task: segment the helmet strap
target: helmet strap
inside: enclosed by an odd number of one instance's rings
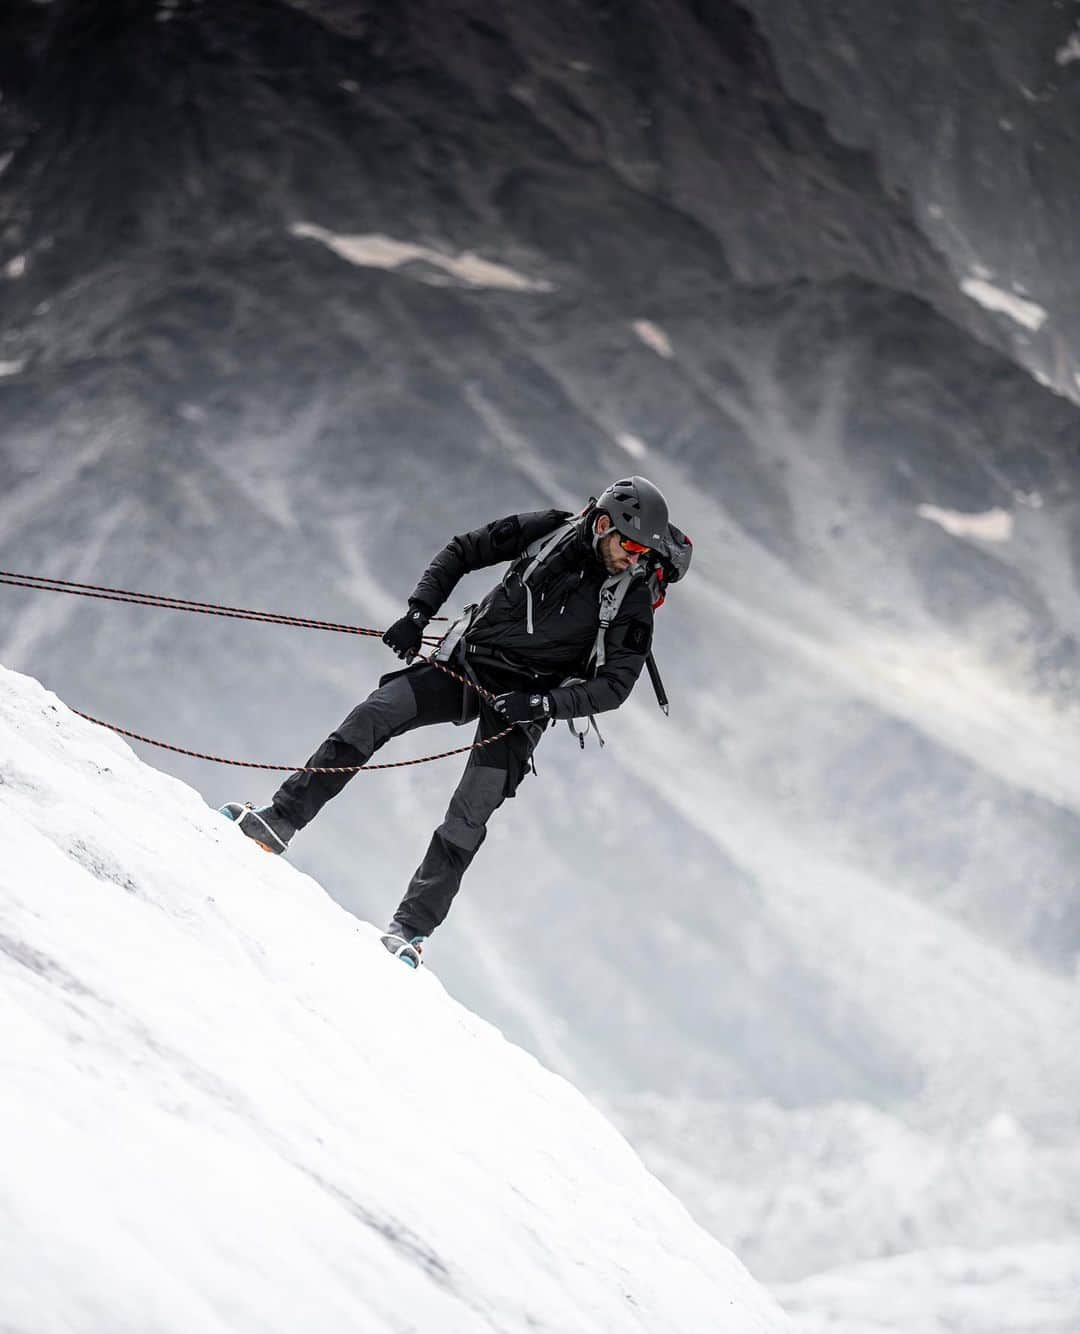
[[[591,500],[591,507],[586,510],[584,517],[591,531],[591,544],[594,556],[602,561],[599,545],[601,540],[614,530],[614,524],[603,535],[597,531],[598,518],[603,511],[595,509],[595,501]]]

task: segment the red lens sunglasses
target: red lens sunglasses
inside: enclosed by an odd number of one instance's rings
[[[619,544],[627,553],[641,555],[647,553],[651,548],[633,540],[625,537],[619,534]]]

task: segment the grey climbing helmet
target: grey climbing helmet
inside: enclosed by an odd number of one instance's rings
[[[668,539],[669,526],[668,507],[665,498],[656,486],[645,478],[636,475],[613,483],[596,500],[596,509],[608,515],[617,531],[627,538],[657,550],[663,550]]]

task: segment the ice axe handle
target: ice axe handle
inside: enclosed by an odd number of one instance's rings
[[[646,659],[646,665],[656,697],[659,706],[665,714],[669,716],[669,703],[655,659],[651,650]]]

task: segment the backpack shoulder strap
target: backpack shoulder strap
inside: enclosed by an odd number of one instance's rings
[[[628,591],[638,576],[638,570],[630,568],[605,580],[599,593],[599,626],[596,640],[589,661],[597,671],[604,666],[606,659],[606,632],[617,616]]]
[[[520,567],[519,573],[523,581],[527,583],[537,568],[577,530],[577,521],[571,520],[557,526],[554,530],[531,542],[515,563],[515,568]]]
[[[578,520],[571,520],[560,525],[551,532],[537,539],[528,546],[511,568],[511,572],[517,572],[525,590],[526,598],[526,627],[529,634],[534,633],[533,620],[533,606],[530,580],[535,573],[556,550],[560,548],[578,532]]]

